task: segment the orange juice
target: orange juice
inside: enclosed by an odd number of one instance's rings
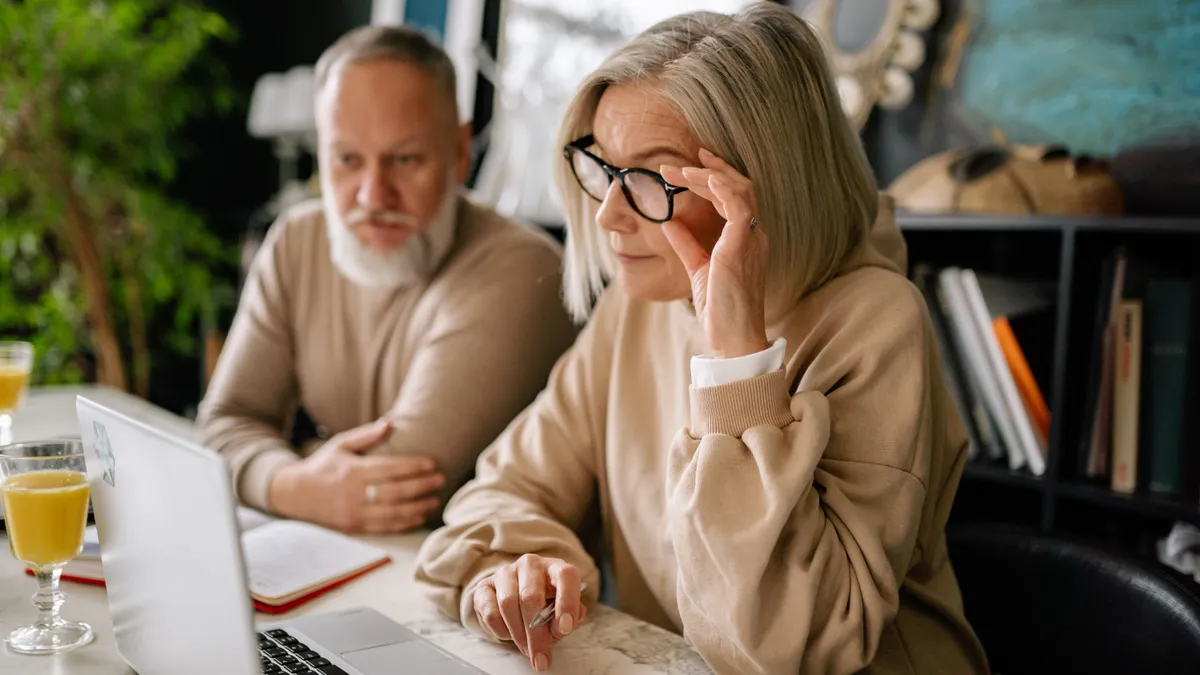
[[[29,369],[0,364],[0,411],[10,411],[16,409],[26,388],[29,377]]]
[[[77,471],[47,470],[10,475],[0,486],[10,546],[13,556],[19,561],[31,566],[45,566],[68,562],[81,551],[86,523],[89,488],[86,474]]]

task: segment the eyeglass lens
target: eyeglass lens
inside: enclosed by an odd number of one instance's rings
[[[644,217],[654,220],[666,219],[669,212],[669,198],[665,187],[648,174],[637,172],[627,172],[624,176],[624,185],[632,199],[634,208]],[[575,172],[581,185],[588,194],[599,201],[603,200],[612,179],[600,164],[586,154],[575,152],[572,159]]]

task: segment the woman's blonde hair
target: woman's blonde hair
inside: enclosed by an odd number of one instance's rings
[[[790,308],[804,295],[832,278],[845,258],[865,240],[878,208],[877,186],[858,137],[842,110],[820,40],[805,21],[784,6],[760,1],[733,15],[699,12],[680,15],[656,24],[613,53],[584,81],[568,106],[559,133],[559,147],[592,132],[593,117],[606,87],[653,79],[658,91],[676,106],[700,144],[724,159],[754,182],[761,224],[770,242],[767,284],[769,320]],[[614,270],[612,256],[565,158],[558,163],[555,178],[565,207],[568,231],[565,250],[564,301],[578,321],[583,321]]]

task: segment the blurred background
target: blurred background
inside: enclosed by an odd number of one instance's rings
[[[845,110],[858,129],[880,184],[896,197],[910,244],[911,272],[941,319],[944,355],[981,464],[968,470],[969,495],[955,514],[1117,534],[1145,549],[1175,521],[1198,523],[1200,433],[1191,419],[1200,404],[1195,375],[1156,394],[1179,403],[1141,426],[1178,431],[1164,453],[1178,479],[1169,485],[1116,486],[1096,457],[1112,456],[1111,442],[1091,434],[1097,412],[1104,407],[1102,334],[1117,312],[1109,297],[1166,306],[1182,327],[1196,325],[1195,263],[1200,247],[1200,0],[795,0],[786,4],[813,22],[829,48]],[[37,349],[33,386],[96,382],[129,391],[186,417],[194,414],[236,306],[241,277],[268,225],[286,205],[316,194],[311,68],[322,50],[348,29],[370,23],[411,23],[428,31],[444,44],[458,67],[461,113],[476,130],[471,186],[477,198],[561,237],[561,218],[548,167],[559,157],[552,140],[562,107],[580,79],[617,45],[658,20],[691,9],[736,10],[747,0],[194,0],[24,0],[0,3],[0,340],[29,340]],[[965,346],[954,340],[957,317],[942,293],[951,267],[973,271],[989,319],[1011,319],[1009,331],[992,338],[1012,372],[991,375],[1020,387],[1022,409],[987,407]],[[1197,372],[1196,330],[1170,334],[1186,360],[1158,362],[1150,341],[1144,370]],[[1118,259],[1143,278],[1179,281],[1166,296],[1138,287],[1111,289]],[[1037,433],[1005,438],[1006,424]]]

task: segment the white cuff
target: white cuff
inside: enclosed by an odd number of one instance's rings
[[[693,387],[711,387],[751,378],[772,372],[782,367],[786,349],[786,340],[780,337],[768,348],[759,352],[736,358],[722,359],[709,356],[696,356],[691,358],[691,375]]]

